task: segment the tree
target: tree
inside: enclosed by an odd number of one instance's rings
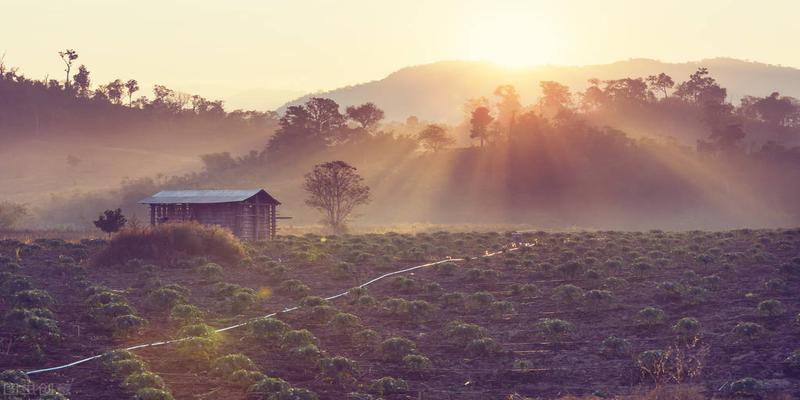
[[[88,97],[89,92],[89,88],[91,84],[90,73],[84,65],[80,65],[77,73],[73,76],[73,80],[77,88],[77,95],[80,97]]]
[[[346,108],[346,116],[360,125],[360,127],[369,131],[373,130],[376,125],[383,119],[385,115],[384,111],[379,108],[372,103],[370,102],[357,106],[350,106]]]
[[[305,176],[304,188],[309,196],[306,200],[306,204],[324,213],[323,221],[337,233],[345,231],[347,222],[356,206],[368,203],[370,198],[369,187],[363,184],[363,178],[357,173],[355,168],[343,161],[333,161],[313,166],[313,170]]]
[[[303,105],[289,106],[279,122],[280,127],[269,141],[268,150],[273,153],[283,151],[295,151],[299,150],[310,151],[315,151],[327,145],[334,143],[341,138],[340,133],[345,127],[346,118],[339,112],[339,106],[335,101],[325,98],[312,98]]]
[[[108,98],[112,103],[117,104],[121,104],[124,91],[125,85],[120,79],[116,79],[106,85],[106,93]]]
[[[522,106],[519,100],[519,95],[513,85],[501,85],[496,88],[493,94],[500,99],[497,105],[498,114],[496,122],[507,132],[511,129],[515,118]]]
[[[110,237],[112,233],[117,232],[124,227],[127,222],[126,217],[122,213],[121,209],[117,208],[116,210],[107,210],[99,216],[99,218],[93,222],[95,226],[104,232],[109,234]]]
[[[675,92],[676,96],[686,101],[697,104],[715,103],[719,104],[723,103],[727,95],[727,91],[716,83],[715,79],[709,76],[708,68],[698,68],[698,70],[690,75],[690,79],[678,85]]]
[[[417,139],[427,151],[431,151],[435,153],[455,143],[455,139],[449,136],[446,129],[438,125],[432,124],[426,126],[423,130],[418,133]]]
[[[74,60],[78,59],[78,55],[76,51],[72,49],[68,49],[63,51],[59,51],[59,55],[66,66],[65,70],[66,74],[65,89],[70,90],[70,74],[72,65]]]
[[[562,111],[571,107],[572,101],[570,91],[568,87],[557,82],[551,81],[540,81],[540,87],[542,91],[542,96],[539,101],[539,106],[544,116],[548,117],[552,117],[559,114]]]
[[[129,99],[129,107],[132,106],[132,98],[133,94],[139,90],[139,88],[138,81],[134,79],[129,79],[125,84],[126,91],[128,95]]]
[[[651,75],[646,78],[646,80],[651,90],[655,92],[660,92],[663,96],[663,98],[667,98],[668,94],[667,90],[672,88],[674,86],[674,82],[672,78],[668,75],[662,72],[657,75]]]
[[[491,116],[488,107],[480,106],[473,110],[470,121],[471,126],[470,131],[470,138],[474,139],[479,137],[481,147],[483,147],[485,141],[488,137],[489,132],[488,127],[494,118]]]
[[[16,227],[21,221],[24,218],[29,214],[28,208],[22,204],[10,202],[0,202],[0,229],[11,229]]]

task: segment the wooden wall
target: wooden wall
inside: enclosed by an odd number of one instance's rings
[[[217,225],[229,229],[237,236],[244,240],[256,240],[273,239],[276,234],[276,205],[262,202],[259,198],[255,197],[241,202],[203,204],[150,204],[151,225],[173,222],[194,221],[206,225]]]

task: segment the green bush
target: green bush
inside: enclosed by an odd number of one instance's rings
[[[357,373],[357,364],[352,360],[345,357],[337,356],[338,357],[324,358],[319,361],[319,364],[322,375],[325,379],[332,381],[337,384],[341,385],[355,381],[355,377]]]
[[[740,322],[733,328],[732,333],[736,341],[740,341],[752,343],[763,337],[765,333],[764,327],[759,324],[750,322]]]
[[[466,307],[468,311],[475,312],[482,311],[489,307],[495,300],[494,296],[490,293],[486,291],[480,291],[470,295],[466,297],[465,302]]]
[[[238,387],[245,389],[250,387],[256,383],[267,377],[264,374],[258,371],[248,370],[237,370],[232,373],[229,379],[230,383]]]
[[[403,379],[388,377],[384,377],[372,382],[370,386],[370,392],[382,396],[406,393],[409,389],[408,384]]]
[[[111,373],[111,376],[115,379],[122,381],[129,376],[136,373],[146,372],[147,368],[143,361],[137,358],[133,358],[129,359],[124,359],[111,362],[106,364]]]
[[[381,336],[375,331],[371,329],[364,329],[353,334],[353,342],[363,348],[371,351],[378,350],[380,346],[381,342]]]
[[[202,310],[195,306],[190,304],[177,304],[170,310],[170,320],[181,325],[192,324],[202,322],[205,314]]]
[[[680,339],[687,340],[693,340],[700,336],[702,328],[700,323],[696,318],[684,317],[679,320],[672,326],[672,330]]]
[[[206,263],[208,264],[201,265],[195,268],[195,272],[201,277],[204,282],[213,283],[219,282],[223,280],[224,275],[223,268],[219,265],[215,263]]]
[[[257,339],[269,342],[278,343],[283,341],[285,334],[291,329],[289,325],[282,321],[277,319],[268,317],[269,318],[261,318],[254,320],[248,324],[248,331],[250,336]]]
[[[480,326],[456,320],[457,321],[452,321],[445,327],[444,334],[444,338],[449,343],[461,347],[465,347],[474,340],[483,338],[487,336],[486,330]]]
[[[12,300],[12,304],[14,307],[25,308],[46,308],[54,304],[54,300],[46,291],[34,289],[32,290],[25,290],[16,292],[13,296]]]
[[[291,330],[285,333],[283,340],[282,346],[285,348],[289,348],[298,347],[309,345],[318,345],[318,339],[309,331],[305,329],[301,329],[299,330]]]
[[[288,296],[294,299],[299,299],[304,297],[308,295],[311,291],[309,287],[300,281],[295,279],[285,280],[278,289],[278,293]]]
[[[601,351],[604,356],[611,358],[619,358],[624,357],[630,354],[631,349],[631,345],[629,341],[625,339],[614,336],[611,336],[603,340],[601,347]]]
[[[582,289],[574,285],[570,284],[565,284],[559,286],[554,289],[553,298],[558,301],[565,303],[576,303],[583,297],[584,293]]]
[[[95,265],[106,266],[123,263],[132,259],[144,259],[158,262],[162,265],[166,265],[175,260],[185,256],[205,256],[212,259],[237,265],[245,255],[244,245],[228,230],[217,226],[208,226],[196,223],[172,223],[158,225],[141,230],[129,230],[121,232],[109,241],[107,246],[98,254],[94,261]]]
[[[137,335],[147,326],[147,321],[144,319],[135,315],[128,314],[115,317],[113,321],[113,334],[115,337],[126,338]]]
[[[771,318],[776,318],[781,316],[786,313],[786,309],[782,302],[778,300],[771,299],[762,301],[758,304],[757,309],[759,313],[766,317]]]
[[[567,338],[574,330],[574,326],[570,323],[564,320],[547,318],[542,320],[537,323],[537,328],[545,337],[554,342],[560,342]]]
[[[658,308],[652,307],[646,307],[638,312],[637,320],[640,325],[651,327],[659,325],[663,323],[665,316],[664,311]]]
[[[584,301],[590,308],[597,309],[608,306],[612,302],[614,298],[613,294],[607,290],[596,290],[590,290],[585,293],[583,297]]]
[[[243,370],[249,371],[257,369],[255,365],[248,357],[243,354],[229,354],[216,359],[211,363],[210,375],[216,377],[226,380],[231,379],[236,371]]]
[[[182,361],[194,364],[195,367],[200,368],[206,367],[215,356],[217,345],[214,340],[207,337],[189,337],[176,343],[175,349],[179,357]]]
[[[172,309],[175,305],[185,303],[187,300],[184,294],[174,289],[166,288],[163,287],[149,293],[146,299],[146,302],[149,308],[155,311],[162,312],[167,312]]]
[[[360,318],[355,315],[348,313],[339,313],[333,316],[328,324],[328,329],[335,335],[348,336],[359,330],[362,326]]]
[[[513,303],[508,301],[495,301],[490,304],[491,314],[492,318],[497,319],[501,318],[504,316],[515,313],[515,308]]]
[[[168,391],[156,388],[151,387],[147,387],[141,389],[137,391],[134,397],[135,400],[172,400],[175,398]]]
[[[334,307],[329,305],[317,305],[308,310],[308,314],[311,322],[322,325],[327,324],[333,317],[340,312]]]
[[[248,397],[252,399],[265,400],[271,400],[272,396],[291,388],[290,384],[282,379],[271,377],[266,377],[251,386],[248,390]]]
[[[310,368],[310,366],[316,365],[323,356],[322,352],[315,344],[307,344],[305,345],[293,348],[288,351],[288,357],[290,362],[294,365],[305,369]]]
[[[147,388],[164,389],[165,385],[162,378],[156,374],[151,372],[138,372],[130,375],[124,380],[122,385],[125,390],[131,393],[135,393],[142,389]]]
[[[318,400],[318,396],[313,392],[309,390],[301,388],[292,388],[294,387],[281,391],[274,395],[269,398],[269,400]]]
[[[385,340],[380,344],[379,351],[380,354],[384,360],[392,362],[401,362],[406,355],[413,354],[415,351],[416,346],[413,342],[405,338],[397,337],[392,337]]]
[[[723,386],[722,391],[725,394],[729,396],[735,396],[749,398],[763,398],[765,391],[765,385],[762,381],[749,377],[727,383]]]
[[[524,284],[514,283],[509,286],[511,296],[523,298],[527,299],[532,298],[538,296],[540,292],[536,285],[528,283]]]
[[[467,353],[470,357],[484,357],[489,356],[499,351],[500,347],[492,338],[485,337],[485,338],[474,339],[468,343],[465,349]]]
[[[446,308],[460,308],[464,306],[466,298],[465,294],[461,292],[452,292],[444,294],[441,298],[441,301]]]
[[[232,314],[238,314],[252,307],[257,304],[259,299],[256,291],[250,288],[239,288],[226,300],[228,308]]]
[[[431,361],[427,357],[420,355],[414,354],[410,354],[403,357],[403,364],[408,371],[412,373],[420,375],[425,373],[431,369],[432,365]]]

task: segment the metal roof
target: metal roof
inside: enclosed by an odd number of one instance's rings
[[[140,204],[202,204],[217,203],[238,202],[246,200],[263,192],[269,202],[280,203],[265,191],[262,189],[244,189],[240,190],[176,190],[162,191],[139,201]]]

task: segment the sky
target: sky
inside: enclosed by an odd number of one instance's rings
[[[117,79],[137,78],[145,88],[157,83],[179,90],[234,101],[239,97],[263,97],[265,104],[275,106],[307,92],[326,90],[381,78],[402,67],[444,60],[486,60],[513,67],[544,64],[567,65],[598,64],[643,57],[672,62],[691,61],[721,56],[800,67],[800,52],[794,51],[793,41],[800,36],[800,26],[795,19],[800,13],[800,0],[743,1],[725,0],[684,1],[596,0],[527,1],[413,0],[396,1],[364,0],[227,0],[223,1],[145,0],[0,0],[0,56],[5,53],[4,64],[18,67],[30,78],[63,78],[64,71],[57,51],[71,47],[80,53],[76,63],[88,66],[95,84]]]

